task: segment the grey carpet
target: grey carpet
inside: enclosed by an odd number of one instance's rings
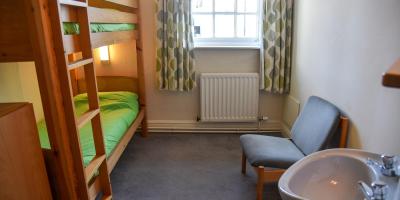
[[[152,134],[146,138],[135,136],[128,146],[111,175],[111,179],[113,190],[113,195],[115,200],[231,200],[251,200],[255,199],[255,193],[256,179],[255,174],[248,164],[247,176],[242,175],[240,171],[241,165],[241,151],[238,134]],[[264,191],[264,198],[270,200],[280,199],[278,190],[276,185],[266,185]]]

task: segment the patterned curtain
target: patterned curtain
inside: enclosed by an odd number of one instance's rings
[[[192,30],[193,20],[191,14],[191,0],[156,0],[156,18],[157,34],[156,38],[157,48],[157,63],[156,68],[158,79],[159,90],[182,91],[189,91],[196,87],[196,81],[193,45],[193,39]]]
[[[270,93],[285,94],[290,91],[291,61],[292,53],[291,51],[292,47],[292,32],[293,10],[293,0],[264,0],[263,7],[263,44],[261,60],[262,65],[261,69],[262,79],[262,88]]]

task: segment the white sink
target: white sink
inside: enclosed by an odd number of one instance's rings
[[[395,188],[397,185],[397,179],[385,177],[381,176],[379,172],[366,164],[367,157],[376,160],[380,160],[379,154],[370,153],[358,150],[348,149],[332,149],[315,153],[308,156],[291,166],[282,176],[279,182],[279,187],[281,195],[284,200],[295,200],[299,199],[320,200],[362,200],[364,197],[358,187],[358,181],[363,181],[369,185],[374,181],[382,180],[388,184],[390,193],[394,193]]]

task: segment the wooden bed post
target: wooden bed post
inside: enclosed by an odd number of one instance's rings
[[[148,134],[147,112],[146,107],[146,98],[145,77],[145,69],[143,59],[143,42],[142,35],[141,22],[142,24],[141,18],[140,5],[140,1],[137,1],[138,5],[137,15],[138,19],[138,25],[137,23],[138,30],[137,35],[138,33],[138,40],[136,41],[137,59],[137,71],[138,75],[139,95],[139,101],[141,108],[142,109],[143,109],[145,113],[144,118],[141,124],[141,136],[146,137]]]
[[[44,113],[47,123],[47,129],[52,150],[46,156],[46,163],[51,162],[57,166],[52,166],[52,170],[57,173],[57,177],[49,177],[55,181],[52,192],[56,191],[58,195],[53,194],[54,198],[65,200],[70,200],[81,199],[76,184],[77,181],[73,161],[68,133],[67,123],[60,86],[60,81],[58,77],[58,73],[55,55],[53,51],[54,47],[53,42],[51,25],[49,17],[47,0],[24,0],[25,4],[25,12],[30,32],[30,40],[34,54],[35,65],[39,83],[41,97],[43,104]]]

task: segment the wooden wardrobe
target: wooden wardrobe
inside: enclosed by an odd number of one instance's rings
[[[32,104],[24,103],[4,103],[0,105],[0,186],[0,199],[15,200],[23,200],[27,199],[34,200],[48,200],[52,199],[51,192],[46,171],[45,164],[40,145]]]

